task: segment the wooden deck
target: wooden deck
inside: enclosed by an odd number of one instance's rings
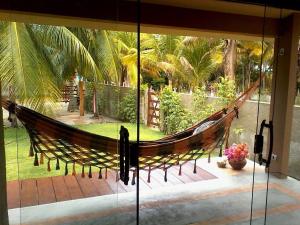
[[[108,175],[107,179],[98,179],[98,175],[96,172],[91,179],[87,177],[83,178],[79,174],[75,176],[70,175],[66,176],[59,176],[43,178],[14,181],[10,181],[7,183],[8,195],[8,206],[10,209],[51,203],[76,199],[120,193],[127,192],[136,191],[136,186],[130,184],[127,186],[120,182],[116,182],[116,173],[113,171],[108,171]],[[193,163],[188,163],[183,168],[182,176],[178,176],[179,167],[174,167],[168,170],[168,181],[164,182],[164,175],[162,170],[155,170],[151,172],[151,183],[147,182],[147,171],[140,171],[140,191],[155,189],[164,186],[170,186],[187,183],[217,178],[216,177],[203,169],[197,166],[197,173],[193,174]]]

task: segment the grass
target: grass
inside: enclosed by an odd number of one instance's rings
[[[32,178],[55,176],[64,174],[64,166],[61,166],[61,170],[54,170],[56,162],[52,161],[51,169],[52,168],[51,172],[47,172],[46,165],[41,165],[38,167],[33,166],[33,158],[29,157],[29,149],[30,143],[29,138],[24,128],[4,128],[5,138],[6,165],[7,173],[7,180],[25,179]],[[117,123],[105,123],[103,124],[97,124],[81,125],[75,126],[83,130],[89,131],[89,132],[113,138],[119,138],[119,130],[121,125],[125,126],[129,131],[131,140],[136,140],[136,124],[124,123],[123,124]],[[154,140],[164,137],[163,133],[158,131],[153,130],[141,124],[140,129],[140,136],[141,140]]]

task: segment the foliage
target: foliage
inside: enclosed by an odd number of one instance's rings
[[[165,87],[167,88],[164,88],[160,95],[160,109],[163,116],[162,126],[163,130],[164,133],[169,134],[184,130],[185,128],[189,127],[192,123],[192,118],[191,114],[184,109],[182,105],[179,97],[177,93],[173,92],[169,87]]]
[[[222,77],[221,76],[220,81],[221,82],[215,83],[215,87],[217,91],[217,95],[219,98],[219,102],[220,107],[224,107],[233,100],[234,100],[236,96],[235,91],[235,83],[234,81],[227,78]]]
[[[205,89],[204,85],[202,88],[197,88],[193,94],[193,112],[194,122],[196,122],[208,117],[210,115],[215,111],[214,105],[210,103],[207,103],[207,98],[205,90]]]
[[[137,116],[136,118],[137,106],[136,102],[137,96],[136,89],[131,89],[129,93],[123,98],[120,104],[120,109],[119,113],[122,120],[123,121],[134,123],[136,123]]]
[[[104,86],[101,84],[96,84],[93,82],[85,82],[85,100],[86,104],[84,104],[85,110],[88,112],[93,112],[94,91],[96,85],[97,101],[96,105],[99,113],[103,113],[104,111],[105,105],[107,100],[104,96]]]
[[[220,40],[212,38],[204,38],[186,37],[183,41],[184,47],[182,50],[182,54],[180,58],[181,63],[184,68],[185,72],[188,76],[185,76],[185,78],[192,89],[199,86],[205,82],[209,78],[213,72],[215,72],[222,63],[223,60],[222,43]]]

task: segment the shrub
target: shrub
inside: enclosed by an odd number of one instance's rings
[[[136,100],[137,96],[136,89],[131,89],[129,93],[123,98],[120,104],[120,110],[119,108],[120,117],[123,121],[127,121],[132,123],[136,123],[136,110],[137,112],[136,104]]]
[[[234,100],[236,96],[235,93],[235,89],[236,89],[234,80],[231,80],[225,77],[226,78],[221,77],[221,81],[220,82],[215,84],[215,85],[217,92],[217,96],[220,97],[219,104],[222,107],[226,106],[229,103],[233,100]]]
[[[214,105],[209,103],[207,103],[207,98],[205,90],[205,87],[201,87],[203,88],[197,88],[193,94],[193,117],[194,122],[196,122],[204,119],[211,115],[215,110]]]
[[[188,127],[192,124],[192,118],[191,113],[187,112],[184,108],[177,93],[173,92],[169,87],[165,87],[167,88],[164,88],[160,95],[160,111],[163,115],[163,120],[161,121],[162,125],[162,131],[167,134],[169,134],[177,132],[183,130]]]

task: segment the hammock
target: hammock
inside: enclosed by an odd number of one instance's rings
[[[246,91],[224,109],[219,111],[202,121],[183,131],[163,138],[155,141],[141,141],[138,146],[135,141],[128,141],[128,134],[123,127],[120,132],[121,136],[120,140],[90,133],[62,123],[23,106],[17,104],[2,98],[2,106],[17,117],[26,129],[30,138],[30,148],[29,155],[34,157],[34,165],[37,166],[47,160],[47,170],[51,172],[51,161],[56,160],[56,169],[60,170],[60,162],[65,163],[65,175],[68,175],[68,165],[72,164],[72,174],[75,175],[76,171],[75,165],[78,164],[82,166],[81,176],[85,178],[85,168],[88,167],[88,177],[92,177],[92,168],[96,167],[99,171],[99,178],[102,178],[102,172],[107,178],[107,170],[112,169],[120,172],[121,179],[127,184],[129,179],[128,175],[129,167],[136,165],[138,160],[139,168],[148,171],[148,182],[150,182],[151,169],[163,169],[165,174],[164,179],[167,182],[167,169],[175,165],[179,165],[179,175],[181,175],[183,164],[191,160],[195,160],[194,173],[196,173],[196,160],[206,153],[210,154],[215,148],[220,146],[227,141],[232,120],[238,116],[238,110],[259,86],[258,80]],[[132,182],[134,185],[135,173],[134,171]],[[127,175],[124,175],[124,166],[127,171]]]

